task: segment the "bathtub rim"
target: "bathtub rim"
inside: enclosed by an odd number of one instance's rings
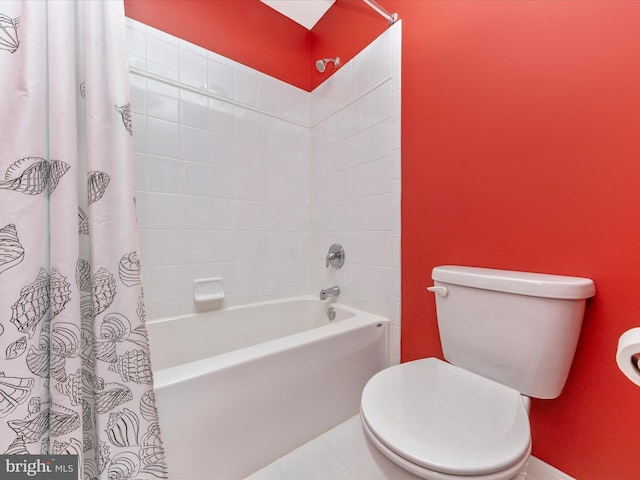
[[[256,302],[243,304],[233,305],[221,308],[215,308],[208,310],[164,317],[146,320],[146,325],[156,324],[160,324],[180,319],[188,319],[200,316],[247,309],[258,307],[268,306],[295,301],[311,301],[324,304],[328,307],[334,305],[344,309],[353,313],[359,313],[363,312],[368,314],[369,312],[352,307],[339,303],[335,297],[322,301],[315,295],[305,294],[307,295],[300,295]]]
[[[388,342],[390,332],[391,320],[387,318],[336,302],[322,302],[328,306],[334,306],[354,314],[354,316],[343,320],[264,342],[206,358],[185,363],[153,372],[154,382],[154,389],[163,388],[189,381],[213,371],[217,371],[233,367],[233,366],[250,362],[258,358],[279,353],[294,345],[298,347],[310,344],[331,336],[359,329],[367,326],[380,324],[387,329]],[[320,302],[315,296],[306,295],[236,306],[231,308],[248,308],[300,300]],[[203,314],[199,313],[169,317],[152,321],[158,323],[171,320],[189,318]],[[387,357],[390,349],[387,345]]]

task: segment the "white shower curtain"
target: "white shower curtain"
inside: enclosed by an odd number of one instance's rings
[[[70,1],[4,0],[0,3],[0,89],[3,107],[0,116],[0,454],[79,454],[83,479],[147,479],[168,478],[154,398],[137,247],[132,154],[132,131],[129,102],[124,12],[121,0]]]

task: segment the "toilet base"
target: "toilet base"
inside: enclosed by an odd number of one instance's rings
[[[519,478],[519,474],[525,470],[528,461],[531,454],[531,444],[529,444],[527,451],[515,464],[504,470],[487,474],[458,476],[456,475],[432,471],[408,461],[394,452],[381,442],[370,429],[362,414],[360,416],[363,429],[368,440],[386,457],[391,461],[403,469],[417,476],[426,480],[515,480]]]

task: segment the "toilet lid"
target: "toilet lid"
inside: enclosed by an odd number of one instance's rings
[[[516,463],[527,453],[530,442],[530,431],[528,415],[521,394],[515,390],[437,359],[429,358],[406,363],[385,369],[374,376],[364,388],[361,401],[361,415],[372,433],[391,450],[408,461],[433,471],[458,475],[480,475],[501,471]]]

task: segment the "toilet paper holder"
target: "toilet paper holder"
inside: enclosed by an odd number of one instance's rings
[[[616,362],[619,368],[626,377],[632,382],[640,387],[640,326],[626,331],[619,338],[616,356]]]
[[[637,354],[632,355],[630,359],[632,366],[636,373],[640,376],[640,353],[635,353]]]

